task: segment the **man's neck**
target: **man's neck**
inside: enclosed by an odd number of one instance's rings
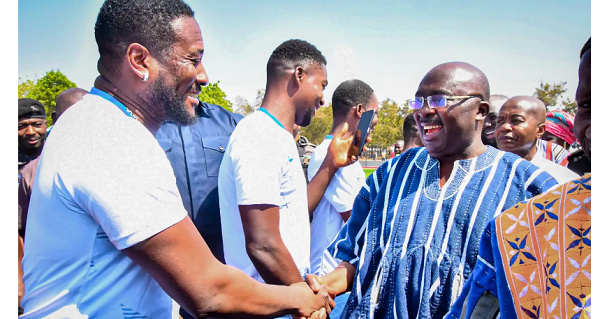
[[[40,147],[39,149],[31,150],[24,150],[20,148],[18,148],[18,151],[19,153],[28,157],[33,158],[37,157],[41,154],[42,148]]]
[[[159,119],[149,106],[147,102],[142,100],[140,96],[131,90],[120,90],[118,83],[113,84],[110,80],[102,76],[98,76],[94,84],[95,87],[109,94],[124,105],[128,110],[132,112],[136,119],[148,129],[153,135],[158,130],[163,121]]]
[[[537,152],[537,139],[533,144],[532,148],[529,151],[524,157],[523,155],[523,159],[530,161],[534,158]]]
[[[279,121],[290,134],[293,134],[293,129],[295,122],[295,108],[291,101],[275,96],[269,95],[267,91],[262,102],[261,107],[268,111],[273,117]]]

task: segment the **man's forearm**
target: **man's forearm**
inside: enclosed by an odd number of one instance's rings
[[[263,242],[259,244],[247,243],[246,248],[248,255],[253,263],[258,272],[266,283],[278,285],[284,285],[288,286],[294,283],[301,282],[302,278],[294,261],[283,242]]]

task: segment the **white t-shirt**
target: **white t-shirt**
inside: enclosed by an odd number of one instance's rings
[[[97,95],[88,94],[63,114],[46,142],[39,164],[30,202],[23,261],[25,293],[22,303],[26,318],[171,318],[172,300],[149,274],[136,264],[121,251],[154,235],[179,222],[187,215],[177,189],[174,174],[165,154],[153,136],[143,125],[120,110],[116,105]]]
[[[340,261],[332,257],[328,254],[324,256],[324,251],[336,237],[338,233],[345,223],[340,214],[352,209],[354,201],[360,190],[365,183],[365,174],[359,162],[356,162],[348,166],[339,169],[329,184],[321,200],[313,213],[313,219],[311,223],[311,272],[321,276],[330,272],[338,266]],[[307,172],[310,181],[315,176],[324,160],[329,146],[331,142],[331,136],[327,136],[325,140],[316,148],[310,161]]]
[[[218,187],[225,260],[227,264],[240,269],[258,281],[264,282],[248,256],[245,246],[245,238],[238,205],[269,204],[279,206],[280,219],[279,228],[282,239],[292,257],[302,276],[308,273],[309,267],[310,234],[307,197],[307,185],[299,159],[297,148],[292,135],[273,117],[261,108],[239,122],[231,136],[221,164],[218,180]]]
[[[563,184],[567,182],[580,177],[580,176],[566,167],[560,165],[549,160],[545,158],[542,152],[538,149],[536,153],[530,162],[539,167],[550,174],[550,175],[556,179],[559,184]]]

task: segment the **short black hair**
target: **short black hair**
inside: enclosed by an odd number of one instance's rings
[[[582,48],[580,52],[580,59],[585,53],[585,52],[591,49],[591,36],[587,41]]]
[[[403,125],[403,134],[405,142],[410,142],[414,141],[418,136],[419,138],[419,134],[416,121],[414,117],[412,112],[405,117]]]
[[[133,43],[138,43],[144,46],[158,59],[163,59],[167,57],[173,45],[177,40],[175,32],[171,24],[174,20],[182,16],[193,17],[194,13],[188,5],[180,0],[105,0],[98,14],[95,26],[95,37],[100,55],[100,59],[98,63],[100,72],[100,65],[108,70],[114,70],[119,60],[123,58],[129,45]]]
[[[332,97],[332,110],[334,118],[344,118],[354,106],[361,104],[366,108],[373,94],[373,90],[369,85],[362,81],[357,79],[353,79],[351,80],[347,80],[341,83],[334,91]]]
[[[313,45],[303,40],[295,39],[290,39],[279,45],[272,53],[267,63],[267,83],[271,79],[275,79],[282,75],[287,70],[301,66],[306,69],[315,64],[324,65],[327,63],[325,58],[319,50]]]

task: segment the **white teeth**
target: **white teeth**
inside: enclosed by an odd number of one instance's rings
[[[441,128],[441,126],[437,125],[427,125],[422,127],[425,129],[428,130],[439,128]]]

